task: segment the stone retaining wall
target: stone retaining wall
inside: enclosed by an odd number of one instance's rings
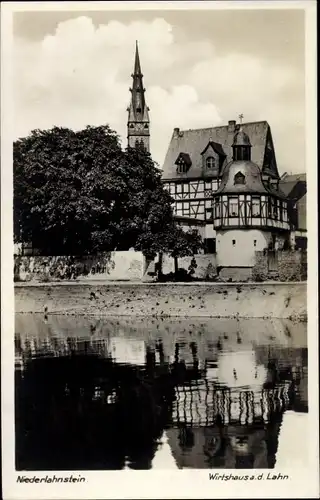
[[[104,285],[100,284],[76,284],[29,285],[25,284],[15,284],[15,312],[36,312],[52,314],[92,315],[111,316],[145,316],[164,317],[169,316],[192,317],[203,317],[284,318],[305,320],[307,316],[307,288],[306,283],[287,283],[236,284],[231,283],[165,284],[156,283],[148,284],[139,283],[135,284],[128,283]]]
[[[288,251],[277,251],[277,269],[270,273],[268,262],[269,257],[267,251],[259,251],[255,252],[255,264],[252,270],[252,279],[255,281],[264,281],[270,278],[270,274],[272,274],[273,279],[277,279],[282,282],[293,281],[305,281],[307,278],[307,252],[301,251],[290,250]]]

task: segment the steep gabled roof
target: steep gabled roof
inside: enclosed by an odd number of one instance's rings
[[[221,144],[213,142],[211,139],[202,152],[201,150],[201,155],[205,154],[207,150],[211,147],[215,152],[221,156],[226,156],[226,154],[223,149],[221,145]]]
[[[281,179],[279,183],[279,189],[289,198],[294,199],[298,199],[302,197],[307,192],[306,175],[304,172],[299,174],[285,174]]]
[[[175,162],[180,152],[185,152],[189,154],[192,162],[192,165],[187,173],[183,174],[183,178],[197,178],[205,176],[202,166],[202,158],[201,154],[208,145],[210,141],[220,145],[221,152],[226,155],[224,165],[233,160],[233,153],[232,146],[235,134],[239,129],[239,125],[232,131],[226,124],[225,126],[180,131],[175,130],[172,136],[163,166],[163,180],[178,179],[176,171]],[[265,161],[265,155],[267,143],[270,143],[271,133],[269,125],[265,120],[260,122],[242,123],[242,129],[248,136],[252,145],[251,152],[251,160],[255,163],[262,169]],[[274,170],[272,173],[275,178],[279,177],[275,159],[274,160]]]

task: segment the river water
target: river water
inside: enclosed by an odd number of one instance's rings
[[[68,316],[46,316],[34,314],[17,314],[15,331],[16,470],[95,470],[205,468],[219,469],[270,468],[289,465],[298,457],[302,464],[306,462],[308,404],[307,375],[307,323],[293,323],[287,320],[178,318],[101,318]]]

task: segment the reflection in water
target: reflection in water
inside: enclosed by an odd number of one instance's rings
[[[160,461],[165,449],[178,468],[271,468],[275,466],[284,411],[307,412],[307,367],[306,324],[262,320],[174,319],[169,320],[137,319],[95,320],[91,318],[47,317],[17,314],[15,344],[16,368],[16,466],[18,470],[149,469],[162,462],[162,467],[173,467],[172,460]]]

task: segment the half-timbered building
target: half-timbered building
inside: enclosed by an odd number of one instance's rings
[[[216,231],[214,227],[213,208],[213,195],[220,186],[225,168],[233,159],[233,145],[235,136],[241,126],[234,121],[229,121],[228,125],[216,127],[183,131],[175,127],[163,165],[163,183],[174,199],[174,211],[177,218],[185,224],[187,219],[195,219],[202,222],[205,243],[208,251],[213,254],[216,250]],[[280,179],[277,166],[270,126],[266,121],[241,124],[242,130],[251,140],[250,157],[259,168],[264,179],[272,185],[277,185]],[[238,147],[238,155],[242,155],[244,162],[249,151],[245,148]],[[241,184],[241,174],[237,182]]]
[[[216,233],[217,243],[217,265],[223,267],[249,267],[254,266],[255,252],[268,248],[272,250],[282,249],[288,241],[291,227],[288,215],[288,201],[286,197],[279,189],[279,177],[268,173],[251,160],[251,151],[252,147],[249,136],[241,129],[235,134],[232,147],[233,151],[233,160],[227,164],[223,170],[219,187],[213,195],[213,222]]]

